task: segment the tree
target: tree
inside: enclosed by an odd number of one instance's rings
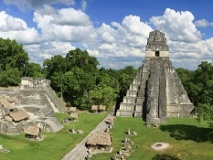
[[[117,78],[117,74],[115,70],[115,73],[114,70],[112,74],[112,71],[111,73],[112,69],[108,69],[108,70],[101,68],[98,72],[96,76],[96,85],[103,84],[104,84],[113,88],[113,90],[114,88],[116,92],[119,93],[119,83]]]
[[[12,86],[19,84],[21,80],[21,73],[18,68],[13,68],[9,65],[6,65],[6,67],[4,71],[1,71],[0,78],[0,86],[5,86],[3,87]]]
[[[89,92],[95,87],[96,83],[96,79],[98,74],[98,70],[97,66],[99,63],[95,57],[90,56],[86,50],[83,51],[77,48],[77,49],[69,51],[65,57],[58,55],[55,56],[50,59],[45,60],[43,64],[45,73],[47,78],[51,80],[51,84],[58,94],[59,94],[67,101],[72,105],[76,106],[80,109],[87,109],[91,106],[88,105],[89,101]]]
[[[197,70],[195,71],[194,80],[195,84],[201,88],[198,93],[198,95],[197,99],[198,103],[196,106],[196,110],[198,113],[198,120],[202,121],[203,120],[204,120],[210,123],[210,125],[212,125],[213,119],[213,66],[211,63],[204,61],[199,65]]]
[[[199,93],[197,98],[199,103],[205,103],[209,105],[213,105],[213,97],[212,93],[213,87],[213,67],[211,63],[206,62],[202,62],[198,67],[199,68],[195,71],[194,80],[194,84],[200,87]]]
[[[25,66],[27,63],[29,59],[28,54],[24,51],[23,46],[18,44],[15,40],[5,39],[0,38],[0,56],[1,70],[5,70],[6,64],[9,65],[14,68],[18,68],[22,73],[23,74]]]
[[[37,78],[44,78],[44,74],[42,73],[42,69],[40,65],[36,63],[32,62],[33,63],[28,63],[26,64],[25,75],[27,77],[32,77],[36,79]]]
[[[59,91],[56,93],[60,94],[60,97],[63,98],[63,95],[65,91],[65,81],[66,83],[64,73],[60,72],[54,72],[54,73],[51,77],[51,84],[56,91]]]
[[[186,89],[190,99],[193,103],[195,105],[195,109],[198,115],[198,121],[200,122],[205,121],[209,122],[210,125],[212,125],[213,119],[213,66],[210,62],[203,61],[198,67],[195,71],[190,71],[183,69],[177,69],[177,72],[185,88]]]
[[[46,78],[51,79],[51,77],[54,73],[59,72],[65,73],[67,70],[67,63],[64,57],[60,55],[56,55],[49,59],[47,59],[43,62],[44,72],[46,74]]]
[[[208,105],[209,104],[202,103],[198,103],[197,107],[196,105],[196,110],[198,114],[198,116],[197,120],[201,123],[204,121],[206,121],[210,123],[211,125],[212,123],[213,118],[212,116],[213,112],[213,108]]]
[[[27,64],[29,59],[28,55],[24,50],[22,45],[18,44],[15,40],[5,39],[0,38],[0,74],[1,80],[0,85],[5,86],[13,85],[17,85],[20,83],[21,77],[25,75],[26,67]]]
[[[88,52],[85,50],[83,51],[78,48],[77,49],[69,51],[66,56],[67,66],[68,64],[68,70],[69,70],[74,67],[77,67],[83,69],[85,71],[96,73],[94,72],[97,71],[97,67],[99,64],[99,63],[95,57],[90,56]]]
[[[118,94],[116,90],[117,89],[115,89],[111,87],[106,85],[106,84],[101,83],[99,84],[92,90],[91,90],[89,95],[90,100],[90,104],[102,105],[106,105],[107,107],[111,105],[115,102],[116,99]]]
[[[74,67],[73,69],[69,71],[64,74],[64,79],[63,83],[64,89],[64,93],[65,97],[68,97],[65,99],[69,99],[71,104],[72,105],[76,106],[80,109],[87,109],[91,106],[88,105],[89,97],[89,92],[94,88],[95,84],[95,77],[91,74],[89,72],[85,72],[84,70],[77,67]]]

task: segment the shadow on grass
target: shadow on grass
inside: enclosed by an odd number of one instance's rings
[[[164,132],[168,131],[169,132],[171,137],[175,138],[177,140],[190,140],[198,142],[205,142],[209,141],[213,143],[213,129],[211,128],[206,128],[198,127],[191,125],[187,125],[178,124],[174,125],[164,125],[160,126],[160,130],[164,131]]]
[[[181,160],[174,155],[162,154],[161,154],[156,154],[155,157],[152,158],[152,160]]]

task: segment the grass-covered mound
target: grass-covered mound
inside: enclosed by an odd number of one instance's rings
[[[126,136],[125,131],[126,133],[129,127],[131,131],[137,131],[137,136],[130,135],[130,139],[135,143],[132,146],[134,151],[128,159],[129,160],[181,160],[186,159],[201,160],[209,160],[213,159],[213,145],[212,141],[213,135],[213,130],[209,128],[207,124],[200,124],[193,118],[187,118],[169,119],[169,124],[162,125],[158,128],[150,127],[151,128],[146,128],[142,119],[138,118],[129,118],[117,117],[114,127],[111,131],[113,139],[113,144],[114,150],[112,153],[104,154],[98,154],[93,156],[91,160],[109,160],[121,147],[122,141]],[[170,147],[164,150],[158,151],[153,150],[150,146],[157,142],[162,142],[169,143]]]
[[[78,143],[85,137],[86,137],[91,130],[96,127],[97,124],[105,117],[107,113],[103,114],[92,114],[84,112],[86,113],[80,113],[79,121],[77,122],[72,122],[68,124],[66,124],[64,129],[56,133],[46,133],[42,132],[42,135],[46,135],[46,138],[42,141],[40,142],[30,141],[25,138],[24,134],[21,134],[17,136],[12,136],[0,134],[0,144],[1,144],[6,148],[10,150],[10,152],[8,153],[1,153],[0,151],[0,159],[3,160],[54,160],[58,160],[62,159],[65,154],[67,153]],[[75,130],[83,130],[85,134],[79,135],[81,134],[70,134],[69,131],[71,127],[71,126],[75,126]],[[56,115],[60,121],[64,118],[65,114],[58,114]]]

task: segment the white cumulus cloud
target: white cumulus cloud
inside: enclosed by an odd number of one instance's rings
[[[46,7],[46,9],[38,10],[34,13],[34,17],[33,21],[38,24],[37,25],[40,30],[41,30],[43,38],[50,41],[58,40],[63,41],[77,42],[78,41],[85,41],[94,37],[94,33],[93,31],[94,29],[89,17],[85,13],[80,10],[76,10],[72,8],[68,8],[56,9],[52,8],[49,6],[50,7]]]
[[[203,19],[195,21],[195,25],[199,27],[205,27],[209,26],[209,22],[207,20]]]
[[[210,22],[205,19],[201,19],[196,21],[195,20],[195,25],[198,27],[204,27],[213,26],[213,22]]]
[[[194,42],[201,40],[201,32],[197,30],[197,29],[194,23],[193,24],[194,16],[191,12],[187,11],[181,11],[181,12],[173,10],[174,9],[167,8],[162,16],[155,16],[150,19],[150,20],[156,27],[164,32],[166,32],[170,39],[174,41]]]
[[[15,39],[20,43],[21,43],[25,44],[38,42],[40,39],[38,32],[35,28],[29,28],[24,20],[20,19],[21,18],[16,18],[7,14],[5,11],[1,11],[0,14],[0,37],[5,38]]]
[[[125,57],[133,55],[142,56],[142,54],[140,55],[137,50],[139,49],[137,48],[143,48],[146,44],[146,40],[150,31],[152,31],[152,28],[147,24],[141,21],[140,22],[140,17],[130,15],[125,17],[121,23],[113,22],[109,25],[103,23],[100,27],[96,29],[98,37],[98,41],[100,45],[99,47],[102,54],[104,54],[112,56],[125,56]]]

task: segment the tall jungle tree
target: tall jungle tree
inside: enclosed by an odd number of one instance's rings
[[[29,58],[22,45],[17,43],[16,40],[4,39],[0,38],[0,80],[0,84],[1,86],[16,85],[20,82],[21,77],[25,75],[26,67],[26,66],[28,63]]]

